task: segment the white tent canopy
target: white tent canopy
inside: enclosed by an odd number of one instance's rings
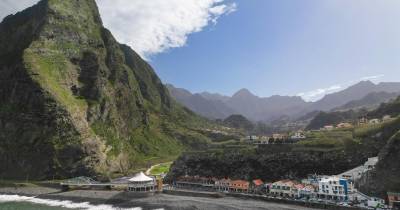
[[[147,176],[142,172],[140,172],[130,179],[128,180],[131,182],[148,182],[153,181],[153,178]]]

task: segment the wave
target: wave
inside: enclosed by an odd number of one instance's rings
[[[119,208],[109,205],[93,205],[88,202],[75,203],[71,201],[65,200],[66,201],[57,200],[43,199],[32,197],[23,196],[15,195],[0,195],[0,203],[11,202],[26,202],[54,207],[61,207],[71,209],[92,210],[142,210],[142,208],[140,207],[128,208]],[[164,210],[162,209],[157,209],[160,210]]]

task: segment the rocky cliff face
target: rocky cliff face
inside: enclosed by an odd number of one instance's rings
[[[102,174],[126,172],[133,168],[145,157],[160,158],[178,154],[185,146],[199,139],[207,141],[190,128],[200,119],[176,104],[170,97],[168,92],[150,66],[127,46],[119,44],[108,30],[104,28],[94,0],[42,0],[36,5],[12,16],[6,17],[0,25],[0,81],[0,173],[2,177],[22,178],[29,177],[38,179],[54,176],[64,177],[78,175]],[[190,141],[182,138],[189,135]]]

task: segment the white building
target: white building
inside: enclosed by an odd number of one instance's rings
[[[270,193],[273,195],[281,197],[292,197],[294,196],[293,191],[295,184],[293,181],[287,180],[281,180],[283,181],[278,181],[271,184]]]
[[[139,192],[151,192],[155,190],[156,190],[156,184],[155,179],[147,176],[142,172],[140,172],[133,177],[129,179],[128,190],[128,191]]]
[[[254,135],[250,136],[246,136],[246,140],[249,141],[254,141],[259,139],[259,137]]]
[[[303,198],[312,199],[310,198],[315,198],[317,194],[316,188],[312,185],[305,185],[304,187],[300,189],[299,193],[299,197]]]
[[[349,189],[349,185],[348,180],[333,176],[331,177],[324,177],[319,181],[318,196],[319,198],[323,199],[339,201],[347,201],[348,199]]]
[[[301,132],[297,132],[289,138],[293,139],[291,140],[297,140],[306,139],[306,136]]]
[[[327,125],[322,128],[320,129],[323,130],[328,131],[332,131],[335,127],[332,125]]]

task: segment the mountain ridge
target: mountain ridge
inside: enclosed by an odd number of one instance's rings
[[[360,107],[375,106],[395,97],[400,94],[400,83],[392,82],[383,82],[375,84],[370,81],[361,81],[343,90],[334,93],[328,94],[321,99],[315,102],[307,102],[299,96],[286,96],[274,95],[267,97],[260,97],[252,93],[248,89],[244,88],[236,92],[231,96],[225,96],[217,93],[211,94],[199,94],[209,101],[217,101],[225,105],[219,105],[219,109],[223,110],[225,106],[231,109],[225,114],[220,114],[216,117],[211,113],[207,113],[207,109],[204,108],[199,114],[213,119],[218,118],[225,118],[233,114],[240,114],[253,121],[260,121],[271,122],[284,116],[288,116],[294,120],[308,113],[315,111],[329,111],[350,106],[359,104]],[[187,101],[183,104],[190,108],[195,109],[190,102]],[[179,103],[183,101],[175,97]],[[186,93],[194,95],[186,90]],[[369,94],[375,93],[374,96]],[[191,100],[187,98],[185,100]]]

